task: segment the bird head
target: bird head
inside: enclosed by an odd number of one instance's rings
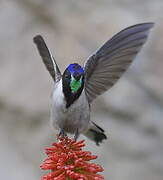
[[[84,83],[84,71],[83,69],[79,64],[75,63],[74,64],[70,64],[66,69],[63,74],[63,87],[64,85],[68,87],[72,94],[73,93],[77,93],[78,91],[83,89]]]

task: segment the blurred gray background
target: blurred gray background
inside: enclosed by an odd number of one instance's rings
[[[67,0],[1,0],[0,3],[0,111],[0,179],[7,180],[38,180],[43,173],[39,168],[40,164],[46,156],[44,153],[44,148],[50,145],[55,139],[56,132],[51,128],[49,123],[50,109],[50,96],[53,85],[52,79],[46,70],[37,51],[32,39],[37,34],[41,34],[45,39],[49,47],[53,53],[62,71],[64,70],[69,63],[77,62],[83,64],[87,57],[107,40],[122,29],[134,24],[151,21],[156,23],[154,28],[151,32],[148,41],[127,72],[114,87],[96,100],[92,107],[92,119],[104,128],[109,138],[99,148],[93,143],[86,139],[87,149],[100,156],[96,162],[102,165],[105,169],[104,174],[106,180],[163,180],[163,174],[163,77],[163,0],[157,0]]]

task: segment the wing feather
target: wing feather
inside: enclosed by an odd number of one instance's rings
[[[108,41],[95,53],[90,57],[88,59],[85,64],[85,92],[87,96],[89,103],[90,103],[99,95],[113,86],[122,75],[127,69],[146,41],[150,30],[153,26],[155,24],[151,23],[144,23],[142,24],[138,24],[127,28],[123,30],[114,36]]]
[[[42,58],[43,61],[47,69],[56,83],[57,82],[61,79],[61,73],[55,60],[47,46],[42,36],[40,35],[38,35],[33,38],[34,42],[37,46],[39,53]]]

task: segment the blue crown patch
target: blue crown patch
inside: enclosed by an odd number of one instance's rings
[[[84,72],[83,68],[78,64],[76,63],[72,64],[70,64],[67,69],[73,74],[73,73],[77,72],[81,74],[85,73]]]

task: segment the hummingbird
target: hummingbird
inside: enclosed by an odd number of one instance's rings
[[[74,138],[76,141],[81,133],[88,137],[88,138],[92,140],[98,145],[105,139],[107,139],[105,132],[102,128],[90,119],[91,104],[96,97],[102,94],[113,86],[124,73],[137,55],[146,41],[151,28],[154,26],[154,23],[141,23],[129,27],[121,31],[115,35],[103,45],[85,61],[84,65],[82,66],[77,63],[73,63],[68,66],[62,74],[52,54],[48,48],[42,36],[37,34],[33,39],[33,40],[37,47],[39,53],[46,67],[54,81],[54,86],[52,95],[51,116],[51,122],[54,128],[59,129],[59,135],[63,137],[68,135],[66,133],[74,134]]]

